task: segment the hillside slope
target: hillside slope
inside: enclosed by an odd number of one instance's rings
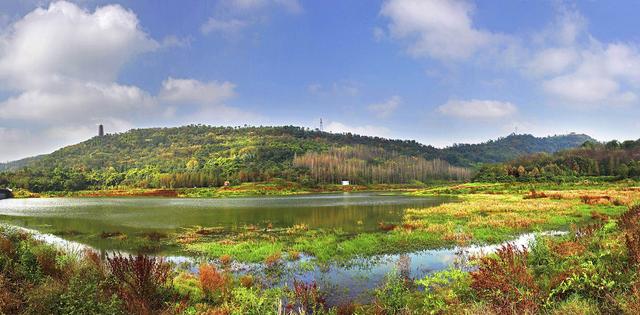
[[[56,190],[75,190],[89,188],[121,186],[144,187],[189,187],[218,186],[229,180],[233,182],[260,181],[281,178],[309,185],[338,182],[343,178],[356,183],[403,183],[436,179],[464,179],[470,176],[468,167],[480,162],[504,161],[513,157],[533,152],[552,152],[577,146],[590,138],[584,135],[573,135],[536,138],[530,135],[514,135],[481,144],[461,145],[440,149],[408,140],[394,140],[350,134],[334,134],[292,126],[274,127],[247,127],[241,128],[192,125],[173,128],[135,129],[124,133],[95,137],[81,143],[63,148],[52,153],[20,162],[21,169],[15,170],[15,162],[11,172],[5,172],[0,178],[0,183],[35,191]]]
[[[614,140],[606,143],[587,142],[578,148],[557,152],[553,154],[540,153],[523,156],[508,162],[484,165],[476,175],[475,179],[481,181],[515,181],[558,180],[587,176],[592,177],[608,177],[620,179],[625,178],[640,178],[640,140],[619,142]]]
[[[577,147],[588,141],[596,142],[596,140],[587,135],[571,133],[566,135],[559,135],[544,137],[535,137],[529,134],[512,134],[506,137],[478,144],[457,144],[442,150],[439,157],[455,165],[461,165],[468,166],[480,163],[492,163],[509,161],[522,156],[537,153],[552,153],[568,149]]]

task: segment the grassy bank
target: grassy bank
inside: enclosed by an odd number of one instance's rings
[[[294,182],[277,181],[271,182],[245,183],[223,187],[197,188],[162,189],[130,188],[120,188],[97,190],[65,191],[61,192],[55,191],[49,192],[35,193],[22,189],[15,190],[15,198],[36,198],[59,197],[168,197],[191,198],[216,198],[235,197],[258,196],[283,196],[300,194],[346,192],[385,191],[414,191],[428,187],[424,184],[386,184],[364,185],[350,185],[346,186],[338,185],[322,185],[311,187],[304,186]]]

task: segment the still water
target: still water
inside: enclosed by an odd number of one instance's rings
[[[377,231],[379,222],[400,222],[406,209],[432,207],[452,200],[447,198],[427,198],[375,193],[342,193],[287,196],[283,197],[257,197],[214,199],[142,198],[59,198],[37,199],[12,199],[0,201],[0,222],[45,232],[81,242],[102,250],[126,250],[135,243],[99,237],[104,233],[120,233],[127,236],[129,240],[152,232],[168,234],[193,226],[220,227],[229,230],[243,229],[248,226],[263,228],[270,225],[274,228],[305,224],[310,228],[339,229],[349,232]]]

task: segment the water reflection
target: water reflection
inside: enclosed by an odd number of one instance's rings
[[[0,221],[11,224],[61,236],[68,239],[81,241],[100,249],[133,249],[129,243],[135,243],[131,238],[140,238],[152,232],[168,234],[190,226],[221,227],[230,230],[238,230],[250,226],[265,227],[269,224],[275,228],[304,224],[311,228],[338,229],[349,232],[377,231],[379,222],[401,222],[405,209],[430,207],[453,200],[449,198],[426,198],[370,193],[347,193],[345,194],[321,194],[279,197],[232,198],[222,199],[137,198],[67,198],[3,200],[0,204]],[[104,232],[114,233],[118,232],[130,240],[127,242],[97,237]]]

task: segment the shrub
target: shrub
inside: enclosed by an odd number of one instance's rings
[[[282,257],[281,252],[276,252],[272,254],[265,258],[264,263],[268,269],[274,267],[280,263]]]
[[[227,266],[231,263],[232,259],[233,258],[229,255],[221,255],[219,258],[220,262],[223,266]]]
[[[253,286],[254,280],[253,276],[249,275],[243,275],[240,279],[240,284],[244,287],[248,288],[252,286]]]
[[[325,308],[326,299],[323,293],[319,290],[316,282],[305,283],[296,279],[294,282],[294,298],[300,306],[300,309],[306,313],[315,314],[322,312]]]
[[[66,292],[60,296],[61,313],[67,315],[75,315],[124,314],[122,307],[122,301],[115,295],[110,295],[105,291],[101,290],[99,286],[105,282],[96,276],[89,273],[79,273],[69,281]]]
[[[471,281],[470,274],[459,269],[449,269],[435,273],[422,279],[416,281],[417,284],[425,288],[425,293],[423,301],[424,310],[428,313],[433,314],[447,313],[450,309],[452,305],[461,303],[463,299],[473,299],[473,293],[470,287]]]
[[[276,289],[265,290],[261,292],[253,288],[248,288],[240,287],[234,289],[231,293],[234,307],[231,313],[235,315],[256,315],[283,314],[281,295],[283,293]]]
[[[190,273],[185,272],[180,274],[173,279],[173,286],[177,293],[186,298],[188,297],[192,302],[200,302],[204,298],[204,294],[201,288],[200,284],[199,279]]]
[[[225,274],[223,272],[219,272],[214,265],[206,264],[202,264],[199,268],[199,279],[200,285],[202,289],[206,296],[210,299],[215,299],[220,298],[224,299],[227,295],[228,288],[229,282],[229,277]]]
[[[39,268],[44,275],[61,278],[61,271],[57,267],[57,262],[56,264],[58,254],[57,250],[51,246],[47,245],[38,245],[34,246],[30,249],[34,256],[39,266]]]
[[[3,254],[9,257],[13,257],[15,253],[15,247],[11,239],[3,235],[0,235],[0,254]]]
[[[28,291],[26,299],[26,304],[27,306],[24,312],[26,314],[61,314],[60,296],[63,292],[64,288],[59,282],[50,279]]]
[[[375,306],[380,313],[387,314],[404,314],[408,312],[408,304],[410,291],[404,279],[396,272],[392,272],[387,275],[383,284],[381,287],[375,290]]]
[[[129,312],[137,314],[148,314],[162,309],[167,292],[167,283],[170,270],[170,266],[160,259],[153,257],[141,255],[125,257],[121,255],[117,255],[111,258],[107,258],[107,260],[111,273],[119,283],[119,288],[118,292],[120,296],[124,301]]]
[[[27,242],[21,242],[19,246],[18,268],[17,272],[21,274],[19,276],[32,283],[37,283],[41,281],[43,277],[42,271],[38,262],[37,256],[33,253],[32,248]]]
[[[596,305],[591,301],[584,299],[577,295],[573,295],[568,299],[560,303],[555,307],[551,310],[550,314],[555,315],[575,314],[588,315],[595,315],[600,314],[600,312]]]
[[[498,249],[496,253],[496,257],[485,257],[479,260],[478,270],[471,273],[472,281],[471,286],[479,296],[487,301],[495,308],[498,313],[509,314],[529,314],[537,312],[540,299],[540,295],[539,290],[527,266],[527,259],[528,253],[524,246],[521,250],[512,244],[507,244]]]
[[[570,273],[549,293],[548,301],[566,298],[572,295],[577,295],[595,300],[600,302],[602,307],[608,303],[612,292],[616,289],[616,281],[612,279],[609,271],[605,270],[606,266],[599,266],[591,261],[587,261],[580,264],[579,269]]]
[[[637,266],[640,265],[640,223],[639,225],[640,217],[640,206],[636,206],[631,208],[627,211],[620,217],[619,222],[620,226],[625,230],[625,243],[627,250],[629,259],[631,263]]]
[[[23,302],[21,297],[16,291],[15,284],[9,279],[7,279],[3,273],[0,273],[0,314],[16,314],[22,306]]]

